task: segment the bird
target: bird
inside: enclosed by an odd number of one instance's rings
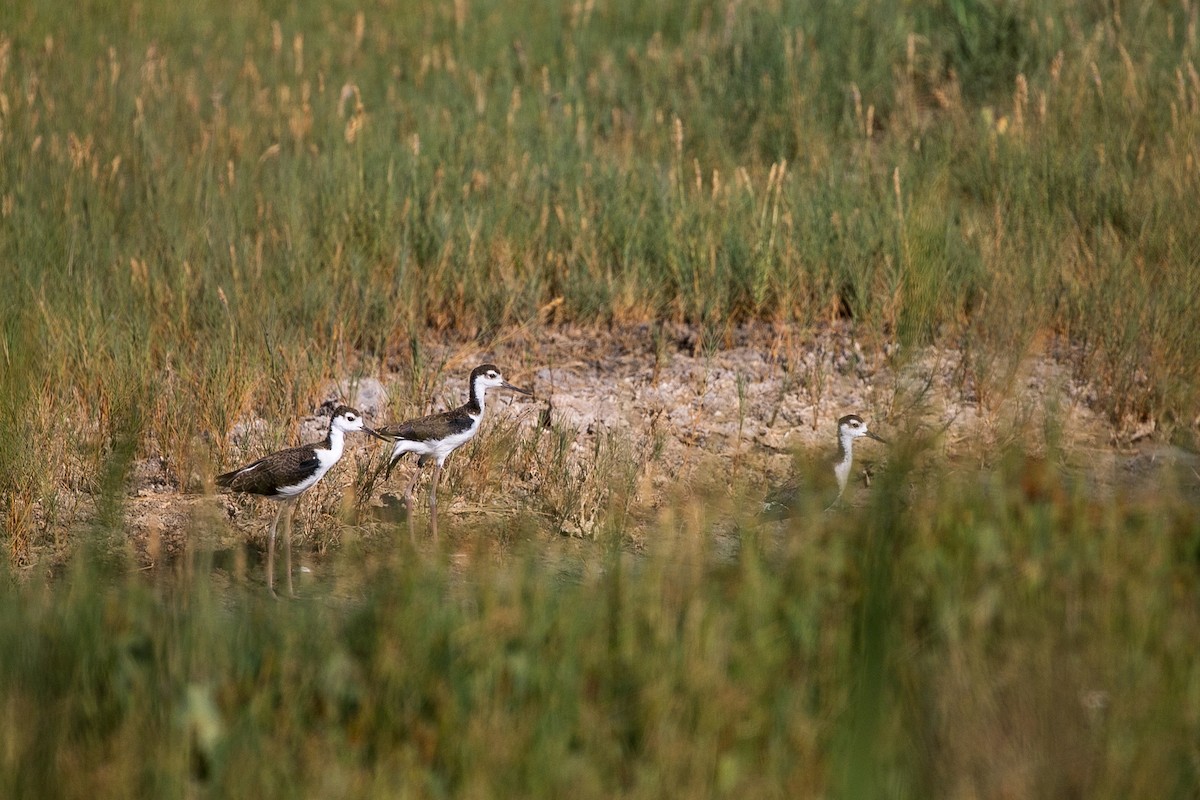
[[[862,417],[856,414],[848,414],[839,418],[837,425],[838,453],[830,464],[838,485],[837,495],[825,510],[829,510],[840,502],[847,486],[853,463],[853,444],[856,439],[865,437],[887,444],[886,440],[870,430]],[[763,504],[763,512],[769,516],[780,518],[788,516],[797,503],[800,493],[798,482],[794,479],[770,493]]]
[[[378,436],[394,442],[384,479],[390,478],[392,470],[405,454],[414,453],[419,456],[417,467],[405,488],[403,496],[408,518],[410,538],[415,538],[413,527],[412,495],[423,468],[432,460],[435,465],[430,487],[430,526],[433,539],[437,539],[437,505],[436,494],[442,468],[449,455],[472,439],[478,432],[483,415],[485,396],[488,389],[505,389],[532,396],[532,391],[509,384],[494,364],[484,364],[474,368],[469,376],[469,400],[458,408],[393,425],[377,427]]]
[[[377,433],[366,425],[361,414],[350,406],[340,405],[334,410],[325,440],[275,452],[249,464],[217,476],[215,480],[218,487],[235,492],[259,495],[278,502],[279,506],[270,527],[268,543],[267,577],[268,589],[273,596],[275,537],[280,518],[286,515],[284,544],[289,596],[294,596],[291,563],[291,514],[300,496],[317,483],[339,460],[343,454],[345,433],[364,432],[377,437]]]

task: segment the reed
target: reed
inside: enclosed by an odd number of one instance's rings
[[[122,521],[133,467],[160,458],[172,492],[202,491],[218,464],[233,461],[237,423],[262,418],[261,445],[289,444],[333,378],[403,373],[389,411],[421,412],[458,351],[564,326],[649,325],[661,346],[667,325],[689,325],[701,353],[724,345],[737,322],[771,320],[799,333],[837,323],[891,354],[897,368],[929,347],[954,358],[962,397],[990,412],[1004,407],[1023,356],[1047,352],[1067,362],[1119,439],[1140,428],[1179,444],[1195,443],[1200,395],[1196,207],[1200,206],[1200,77],[1192,6],[923,0],[585,2],[546,7],[508,0],[255,4],[32,1],[0,4],[0,481],[8,572],[0,582],[0,710],[10,735],[0,755],[3,796],[270,795],[356,796],[973,795],[1191,796],[1196,785],[1195,510],[1185,490],[1131,503],[1055,479],[1031,486],[1023,454],[982,458],[983,476],[933,472],[936,495],[884,485],[870,507],[773,534],[753,518],[753,464],[697,476],[654,506],[638,490],[661,465],[661,440],[629,445],[601,433],[580,451],[564,428],[498,428],[507,453],[470,452],[485,481],[451,461],[447,482],[506,513],[462,515],[455,562],[381,543],[352,500],[316,493],[303,525],[335,566],[302,602],[277,607],[226,574],[215,521],[189,515],[187,553],[147,576],[136,572]],[[799,387],[820,400],[825,354],[788,349]],[[517,475],[525,493],[504,504],[499,471]],[[358,497],[374,488],[369,467],[357,465]]]

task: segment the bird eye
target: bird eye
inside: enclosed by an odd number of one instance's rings
[[[356,420],[356,416],[353,414],[348,414],[346,417],[348,421],[352,422]]]

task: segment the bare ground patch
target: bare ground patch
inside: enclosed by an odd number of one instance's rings
[[[441,497],[447,516],[483,520],[532,508],[546,520],[547,530],[575,536],[591,536],[621,468],[630,485],[624,501],[648,520],[667,495],[720,489],[712,476],[733,475],[765,487],[786,477],[796,459],[833,450],[836,418],[857,412],[884,436],[934,435],[934,456],[971,470],[983,467],[1013,443],[1036,456],[1053,447],[1065,456],[1059,467],[1081,473],[1098,491],[1153,485],[1165,466],[1178,481],[1200,483],[1196,457],[1139,432],[1121,434],[1090,409],[1091,391],[1050,347],[1012,359],[1010,367],[984,376],[959,351],[934,347],[910,354],[856,340],[848,327],[799,332],[790,326],[741,326],[714,338],[690,327],[645,325],[602,331],[564,327],[514,333],[488,350],[468,344],[440,343],[428,347],[421,381],[408,363],[396,362],[379,374],[328,385],[315,412],[338,401],[357,403],[375,425],[459,404],[465,399],[467,371],[478,362],[495,361],[512,381],[535,391],[532,399],[493,393],[481,437],[450,459]],[[221,521],[214,547],[235,548],[247,540],[262,544],[273,507],[260,499],[205,495],[198,474],[181,481],[160,456],[136,461],[124,510],[130,544],[143,564],[167,562],[184,552],[198,521]],[[385,486],[375,473],[385,453],[381,444],[352,436],[345,461],[299,505],[295,519],[297,539],[320,552],[337,544],[344,525],[327,524],[335,518],[359,527],[394,526],[405,518],[396,498],[403,475]],[[275,424],[252,417],[238,422],[227,435],[239,464],[280,445],[269,438]],[[326,419],[315,413],[297,424],[292,442],[313,441],[323,436]],[[566,452],[551,463],[541,439],[552,429]],[[75,525],[83,523],[92,504],[75,496]],[[412,389],[423,383],[432,387],[429,400]]]

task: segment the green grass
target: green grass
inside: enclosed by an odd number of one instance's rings
[[[447,570],[444,552],[410,550],[399,528],[394,542],[352,537],[323,562],[297,602],[271,601],[258,584],[228,583],[203,544],[172,568],[146,574],[96,552],[113,533],[101,527],[59,580],[4,581],[0,588],[0,664],[6,737],[0,785],[8,796],[520,796],[940,796],[969,793],[987,796],[1190,797],[1199,783],[1195,746],[1200,730],[1200,674],[1192,651],[1199,632],[1196,509],[1162,494],[1152,508],[1120,498],[1104,502],[1048,471],[1031,484],[1029,462],[1013,454],[988,476],[930,476],[931,490],[912,495],[895,480],[875,486],[870,507],[805,517],[790,530],[759,526],[741,500],[679,499],[646,557],[603,546],[547,562],[544,540],[515,545],[498,561],[488,542],[525,519],[452,530],[457,567]],[[732,560],[717,559],[709,548],[733,520],[743,544]]]
[[[1155,5],[1125,16],[1074,3],[799,3],[777,11],[768,5],[606,3],[536,12],[514,3],[322,5],[320,11],[217,5],[186,10],[87,4],[67,17],[47,0],[0,12],[3,40],[2,247],[10,309],[26,308],[26,336],[9,344],[41,348],[57,387],[80,383],[87,406],[105,403],[109,376],[126,354],[174,377],[157,383],[168,406],[234,355],[271,366],[292,392],[279,394],[260,370],[221,377],[239,403],[293,413],[314,380],[350,359],[376,363],[433,329],[488,337],[561,297],[558,318],[582,321],[785,319],[811,325],[849,314],[862,335],[914,344],[970,338],[1010,353],[1013,312],[1029,334],[1063,335],[1080,344],[1078,372],[1100,384],[1101,404],[1116,421],[1149,419],[1188,428],[1196,401],[1196,235],[1188,212],[1200,198],[1195,169],[1200,96],[1186,16]],[[155,431],[171,451],[188,432]]]
[[[482,556],[462,573],[367,540],[319,505],[318,535],[347,531],[332,556],[351,587],[320,585],[300,603],[268,605],[257,588],[219,586],[206,546],[212,523],[192,519],[188,557],[136,578],[122,520],[131,464],[161,456],[177,489],[198,489],[229,457],[229,428],[251,413],[269,420],[277,440],[329,379],[400,371],[413,377],[397,407],[421,409],[445,363],[438,341],[488,343],[555,324],[690,323],[708,347],[735,322],[769,320],[806,332],[838,320],[870,348],[898,344],[897,368],[928,344],[944,347],[981,402],[1007,391],[1019,359],[1052,346],[1119,432],[1153,421],[1159,436],[1194,444],[1200,403],[1200,227],[1200,53],[1188,4],[984,1],[627,2],[121,3],[0,3],[0,491],[11,577],[0,590],[0,669],[5,687],[0,795],[418,796],[959,795],[1195,796],[1197,781],[1196,515],[1182,495],[1129,504],[1065,485],[1036,503],[1020,493],[1019,466],[990,453],[984,485],[948,472],[958,491],[902,507],[886,486],[869,509],[827,518],[779,543],[760,538],[743,512],[754,492],[714,477],[711,496],[669,498],[659,509],[636,508],[637,462],[658,457],[599,436],[589,460],[570,461],[568,432],[497,431],[536,478],[528,509],[459,537],[503,544],[498,566]],[[567,581],[521,543],[560,528],[584,535],[594,549]],[[704,548],[735,524],[747,542],[735,563],[714,565]],[[450,488],[495,486],[496,456],[477,453],[478,473],[450,472]],[[604,553],[677,540],[699,551],[632,558]]]

